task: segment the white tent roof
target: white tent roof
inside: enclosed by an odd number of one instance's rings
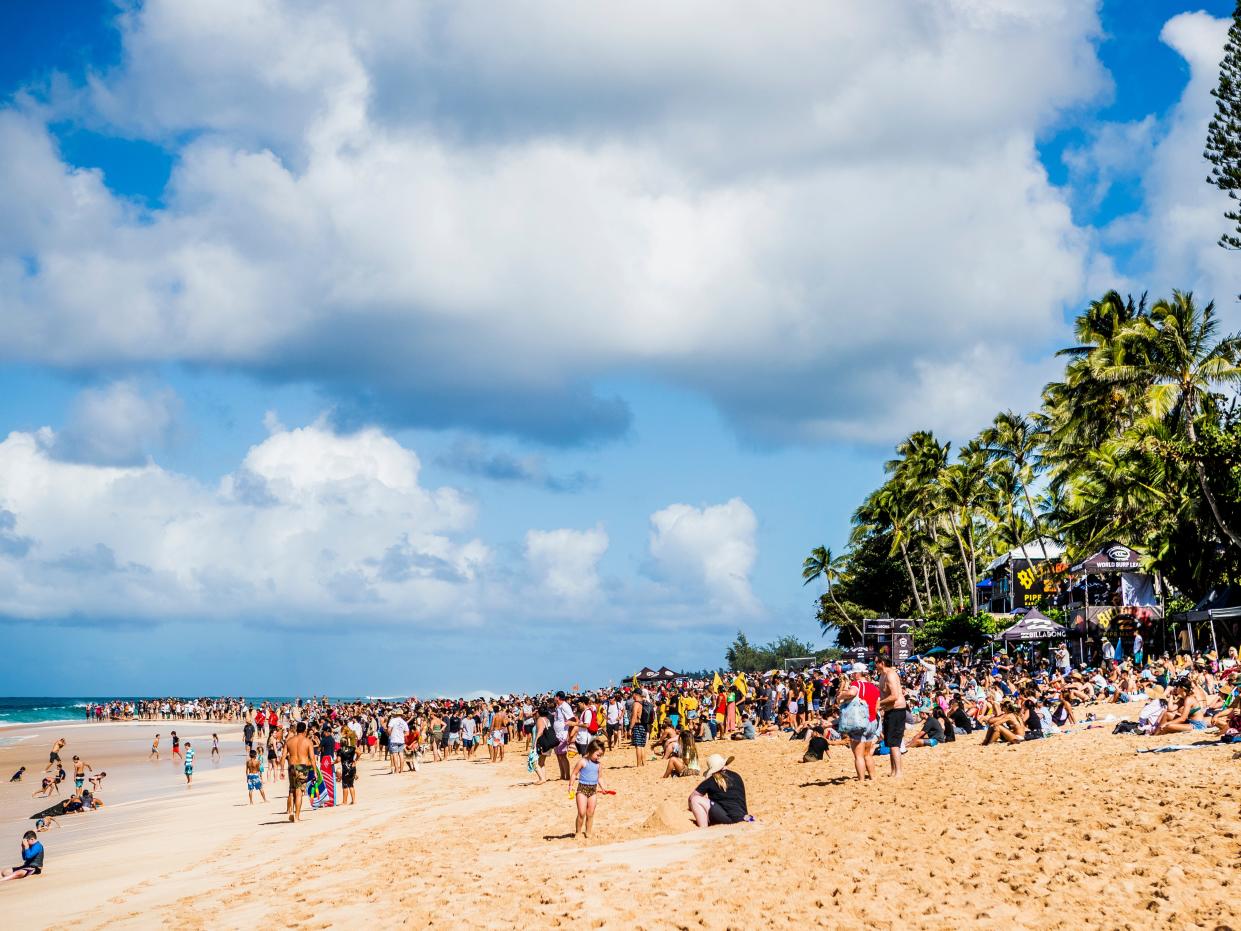
[[[986,568],[985,572],[989,573],[1015,559],[1041,560],[1045,549],[1048,559],[1054,559],[1064,555],[1065,550],[1060,544],[1050,538],[1044,538],[1040,541],[1036,540],[1026,543],[998,557]]]

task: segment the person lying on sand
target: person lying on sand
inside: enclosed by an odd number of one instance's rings
[[[47,815],[36,818],[35,823],[35,832],[41,833],[59,827],[59,824],[54,817]]]
[[[41,874],[44,861],[44,849],[35,832],[29,830],[24,833],[21,846],[22,864],[17,867],[3,870],[0,874],[0,881],[17,880]]]
[[[58,790],[56,782],[53,778],[45,776],[42,780],[42,788],[33,793],[31,797],[47,797],[51,795],[54,789]]]

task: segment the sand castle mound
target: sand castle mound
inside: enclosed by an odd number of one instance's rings
[[[684,804],[679,804],[673,801],[666,801],[654,809],[642,825],[643,833],[665,834],[686,832],[694,829],[695,825],[689,812]]]

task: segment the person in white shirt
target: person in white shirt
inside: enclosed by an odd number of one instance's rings
[[[923,657],[918,661],[922,668],[921,685],[922,689],[929,693],[934,691],[937,672],[937,665],[934,659]]]
[[[401,772],[405,743],[405,738],[409,731],[408,725],[404,718],[395,712],[387,724],[389,757],[393,775]]]
[[[558,742],[555,749],[555,753],[562,781],[570,780],[570,769],[568,757],[568,744],[571,730],[577,723],[571,707],[568,703],[566,694],[562,691],[556,693],[556,704],[552,722],[554,734]]]
[[[619,740],[619,735],[622,722],[622,706],[614,694],[606,703],[605,716],[606,730],[609,750],[614,750]]]

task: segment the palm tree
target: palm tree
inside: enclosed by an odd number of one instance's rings
[[[900,489],[889,481],[871,494],[856,510],[853,517],[854,528],[853,535],[855,539],[868,531],[889,532],[892,538],[891,551],[893,555],[899,548],[908,576],[918,613],[925,614],[925,609],[909,557],[908,546],[910,525],[908,505]]]
[[[1149,354],[1152,383],[1146,393],[1149,412],[1180,430],[1192,445],[1197,443],[1196,421],[1204,415],[1216,413],[1219,397],[1214,388],[1241,383],[1241,337],[1231,335],[1215,340],[1218,325],[1213,301],[1199,311],[1191,293],[1174,291],[1171,300],[1159,300],[1151,309],[1149,318],[1141,320],[1122,337],[1134,342]],[[1234,546],[1241,548],[1241,540],[1225,521],[1207,479],[1204,463],[1197,456],[1195,466],[1200,487],[1217,526]]]
[[[841,581],[847,560],[846,556],[834,556],[830,548],[819,546],[813,549],[803,564],[802,573],[805,585],[822,576],[826,584],[827,594],[848,624],[857,627],[856,623],[837,599],[834,593],[834,584]]]
[[[996,415],[991,427],[983,432],[982,437],[986,450],[994,459],[1011,462],[1017,486],[1024,497],[1033,531],[1038,541],[1044,561],[1049,560],[1044,541],[1043,534],[1030,492],[1030,487],[1037,473],[1041,445],[1045,434],[1028,418],[1009,410]]]

